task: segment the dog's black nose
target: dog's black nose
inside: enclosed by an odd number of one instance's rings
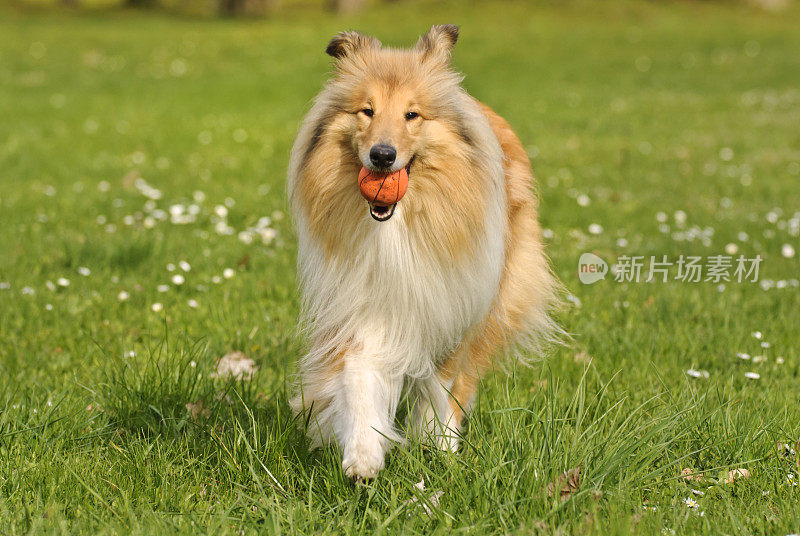
[[[386,168],[390,167],[395,161],[397,154],[397,152],[395,148],[389,145],[381,144],[375,144],[370,151],[370,160],[375,167]]]

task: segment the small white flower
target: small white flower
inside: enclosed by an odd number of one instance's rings
[[[77,270],[80,275],[85,276],[89,276],[91,273],[90,269],[87,267],[79,267]]]
[[[760,379],[760,374],[753,372],[746,372],[744,375],[747,379],[756,380]]]
[[[686,506],[690,508],[697,508],[700,504],[695,500],[690,497],[686,497],[683,502]]]
[[[756,355],[758,356],[754,356],[752,360],[754,364],[755,363],[762,363],[766,361],[767,359],[765,356],[761,355]]]
[[[262,241],[265,245],[269,245],[277,235],[277,231],[271,228],[266,228],[261,230],[260,234],[261,234]]]
[[[57,280],[57,284],[62,287],[68,287],[70,284],[70,280],[66,278],[62,277]]]
[[[170,289],[169,285],[163,284],[157,286],[157,291],[161,293],[164,293],[169,291]]]
[[[766,342],[761,342],[761,347],[766,349],[771,347],[770,343],[765,341]]]
[[[589,206],[589,205],[591,201],[588,195],[584,194],[580,194],[576,199],[579,206],[584,207]]]
[[[588,228],[588,232],[593,235],[597,235],[602,234],[603,230],[603,227],[599,224],[595,223],[591,223]]]
[[[209,375],[213,378],[226,378],[231,377],[237,380],[247,380],[251,379],[258,368],[255,362],[240,351],[232,351],[222,357],[217,361],[216,370]]]
[[[783,257],[788,258],[793,258],[795,255],[795,250],[793,246],[787,243],[788,244],[783,244],[781,251]]]
[[[750,360],[751,358],[751,356],[749,354],[745,353],[736,353],[737,357],[743,360]]]
[[[764,336],[763,335],[760,331],[756,331],[751,334],[753,338],[760,339]]]
[[[187,303],[188,303],[189,307],[194,308],[198,308],[199,306],[198,302],[197,301],[193,299],[189,299]]]
[[[182,259],[179,263],[180,268],[185,272],[189,272],[191,270],[191,266],[187,261],[183,260]]]
[[[120,291],[117,297],[120,302],[123,302],[128,300],[130,296],[128,292],[124,290],[123,290],[121,291]]]
[[[696,378],[709,378],[710,375],[708,371],[702,370],[696,370],[692,368],[691,368],[687,370],[686,369],[686,374],[691,377]]]
[[[35,293],[35,289],[29,286],[26,286],[21,289],[21,293],[24,295],[34,295]]]
[[[179,274],[174,274],[176,275],[172,276],[171,281],[176,285],[182,285],[185,281],[185,279],[183,275]]]
[[[55,285],[52,281],[48,280],[45,282],[45,286],[51,291],[55,291],[56,290],[56,286]]]
[[[125,356],[131,358],[135,357],[135,351],[131,350],[127,352],[126,352]]]
[[[779,364],[784,364],[785,361],[783,357],[780,356],[776,358],[776,363]]]
[[[10,283],[8,282],[0,282],[0,290],[6,290],[10,289]]]
[[[173,263],[169,263],[166,265],[166,269],[171,272],[175,270],[176,267],[175,266]]]
[[[161,303],[157,302],[156,302],[152,304],[151,308],[153,312],[159,312],[163,310],[163,306]]]
[[[228,208],[223,205],[216,205],[214,208],[214,213],[221,218],[225,218],[228,214]]]
[[[235,230],[234,228],[230,226],[224,221],[220,221],[215,224],[215,233],[222,235],[226,235],[228,236],[234,234]]]
[[[656,221],[660,223],[664,223],[667,221],[668,217],[666,213],[661,211],[656,213]]]
[[[234,277],[235,273],[234,269],[230,268],[225,268],[223,271],[223,277],[226,279],[230,279]]]
[[[48,311],[52,311],[53,309],[53,305],[49,303],[45,305],[45,309]]]
[[[234,141],[238,143],[242,143],[246,141],[248,137],[247,131],[243,129],[239,128],[234,131],[233,136]]]
[[[216,275],[212,277],[212,282],[216,284],[219,284],[222,280],[223,279],[219,276]]]
[[[730,243],[725,246],[725,250],[726,254],[731,255],[733,255],[737,253],[739,249],[737,244],[733,243]]]

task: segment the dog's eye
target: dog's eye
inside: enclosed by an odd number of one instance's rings
[[[373,117],[374,113],[374,112],[372,109],[366,108],[359,111],[368,117]]]
[[[416,112],[410,111],[405,114],[405,119],[408,121],[412,120],[418,117],[420,115]]]

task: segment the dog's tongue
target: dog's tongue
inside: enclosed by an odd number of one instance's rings
[[[405,195],[408,185],[409,178],[405,167],[393,173],[381,173],[362,167],[358,177],[360,193],[369,203],[388,206],[395,204]]]

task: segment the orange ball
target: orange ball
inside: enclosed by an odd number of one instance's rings
[[[399,201],[405,194],[407,190],[409,178],[405,167],[393,173],[384,173],[378,172],[362,167],[358,177],[360,192],[365,199],[372,204],[388,206],[393,205]]]

